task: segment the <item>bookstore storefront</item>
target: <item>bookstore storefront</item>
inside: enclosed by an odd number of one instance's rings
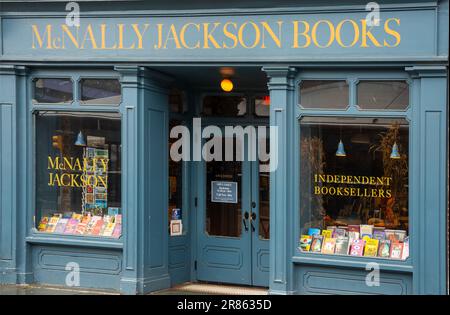
[[[0,283],[33,283],[113,290],[126,294],[142,294],[189,282],[203,281],[267,287],[270,294],[448,294],[448,87],[448,1],[380,1],[372,12],[366,11],[366,3],[344,2],[338,5],[285,0],[264,6],[250,0],[231,7],[225,2],[187,6],[181,2],[168,9],[164,1],[116,3],[104,9],[95,1],[80,1],[80,26],[74,26],[66,20],[65,4],[49,1],[25,6],[6,1],[0,7]],[[227,135],[228,126],[244,128],[244,136]],[[226,142],[230,139],[234,150],[228,160]],[[258,153],[271,151],[265,159]]]

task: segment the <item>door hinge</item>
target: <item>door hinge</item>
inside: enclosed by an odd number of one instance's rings
[[[196,196],[194,199],[194,204],[196,208],[198,204],[198,199]]]
[[[197,260],[195,260],[194,263],[194,270],[197,270]]]

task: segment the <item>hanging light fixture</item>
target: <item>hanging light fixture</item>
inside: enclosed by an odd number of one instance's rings
[[[75,145],[78,146],[86,146],[86,142],[84,138],[84,136],[81,130],[80,130],[77,136],[77,138],[75,142]]]
[[[342,140],[340,140],[338,144],[338,147],[335,155],[339,157],[346,157],[346,154]]]
[[[390,158],[393,159],[400,159],[401,157],[399,153],[398,146],[396,142],[393,143],[395,144],[393,144],[391,153]]]
[[[223,79],[220,84],[221,87],[223,91],[227,92],[231,92],[232,91],[234,86],[232,81],[229,79]]]

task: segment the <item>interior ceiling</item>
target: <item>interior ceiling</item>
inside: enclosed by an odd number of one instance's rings
[[[235,91],[256,90],[264,91],[267,90],[267,77],[260,67],[233,67],[225,66],[221,67],[199,66],[192,67],[186,66],[170,66],[153,67],[151,68],[171,76],[178,82],[190,87],[202,89],[220,90],[220,83],[222,79],[227,78],[233,82]]]

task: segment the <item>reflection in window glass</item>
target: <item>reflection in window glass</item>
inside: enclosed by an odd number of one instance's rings
[[[39,78],[32,81],[34,90],[33,97],[33,102],[38,103],[45,103],[49,104],[54,103],[67,103],[73,101],[73,84],[71,79],[65,78]]]
[[[259,117],[269,117],[270,111],[270,98],[267,94],[267,96],[257,97],[255,99],[255,115]]]
[[[81,101],[87,104],[119,104],[121,100],[121,88],[119,80],[115,79],[81,79],[80,82],[81,97]]]
[[[327,254],[377,257],[391,259],[405,259],[409,256],[408,172],[408,124],[404,119],[342,118],[333,117],[329,118],[302,118],[300,125],[301,140],[300,145],[300,210],[301,226],[300,249],[304,251]]]
[[[73,112],[69,113],[46,112],[36,114],[36,222],[38,231],[49,233],[112,237],[118,238],[121,234],[122,217],[121,202],[121,123],[118,114],[91,113],[87,114]]]
[[[170,156],[170,149],[173,143],[179,139],[169,137],[169,210],[168,214],[169,224],[169,228],[172,220],[183,220],[182,193],[182,182],[183,178],[182,167],[182,161],[174,161]],[[182,122],[177,120],[171,120],[169,124],[170,130],[174,127],[182,125]],[[181,229],[179,234],[183,234],[186,225],[181,225],[180,228]],[[174,222],[175,225],[178,222]]]
[[[171,112],[176,113],[181,113],[185,112],[185,99],[184,101],[185,96],[184,92],[177,89],[171,89],[170,93],[169,94],[169,108]]]
[[[409,86],[407,82],[403,81],[360,81],[357,86],[358,104],[362,109],[397,110],[403,110],[407,108],[409,104]]]
[[[305,80],[300,83],[300,91],[299,96],[300,100],[300,104],[303,108],[320,109],[345,109],[349,103],[349,88],[347,82],[342,80],[341,81],[325,80]]]
[[[203,107],[202,114],[205,116],[214,116],[231,117],[242,116],[247,113],[247,101],[245,97],[237,96],[214,95],[204,96],[203,103]]]
[[[259,237],[262,239],[270,239],[270,160],[264,161],[263,162],[260,158],[259,163],[259,227]],[[265,142],[265,153],[270,151],[270,141],[269,136],[265,139],[260,139],[258,144],[262,145],[262,142]],[[267,129],[266,134],[268,135],[269,131]]]

